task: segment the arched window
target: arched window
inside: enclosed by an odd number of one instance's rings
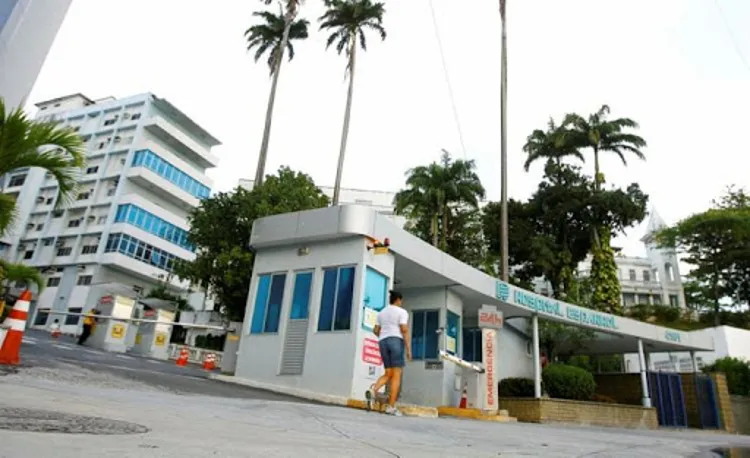
[[[666,281],[674,281],[674,274],[673,267],[670,263],[666,263],[665,266],[665,271]]]

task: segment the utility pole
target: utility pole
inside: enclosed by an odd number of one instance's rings
[[[501,276],[502,280],[507,282],[509,279],[509,269],[508,212],[507,177],[508,179],[507,166],[507,52],[506,17],[506,0],[499,0],[501,21],[501,127],[500,131],[501,137],[501,221],[500,236],[501,258]]]

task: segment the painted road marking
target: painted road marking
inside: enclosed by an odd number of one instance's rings
[[[103,353],[98,351],[88,349],[84,349],[83,352],[90,354],[96,355],[100,355]]]
[[[154,360],[150,359],[146,360],[150,363],[157,364],[161,364],[162,362],[163,361]]]
[[[54,347],[69,351],[76,350],[74,349],[76,348],[66,344],[53,344]]]
[[[126,359],[130,360],[135,359],[132,357],[127,355],[117,354],[114,356],[121,359]]]

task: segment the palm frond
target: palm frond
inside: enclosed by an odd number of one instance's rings
[[[41,292],[44,288],[45,285],[43,279],[39,270],[33,267],[22,264],[11,263],[7,261],[0,259],[0,281],[4,281],[10,283],[23,283],[27,288],[33,284],[37,286],[37,293]]]
[[[0,236],[4,236],[6,232],[12,225],[16,218],[17,214],[15,206],[16,202],[12,196],[0,193]]]

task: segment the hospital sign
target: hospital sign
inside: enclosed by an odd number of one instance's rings
[[[520,307],[526,308],[534,312],[572,322],[605,330],[613,330],[618,328],[615,316],[599,312],[569,304],[515,287],[503,281],[496,281],[496,298],[503,302]]]

